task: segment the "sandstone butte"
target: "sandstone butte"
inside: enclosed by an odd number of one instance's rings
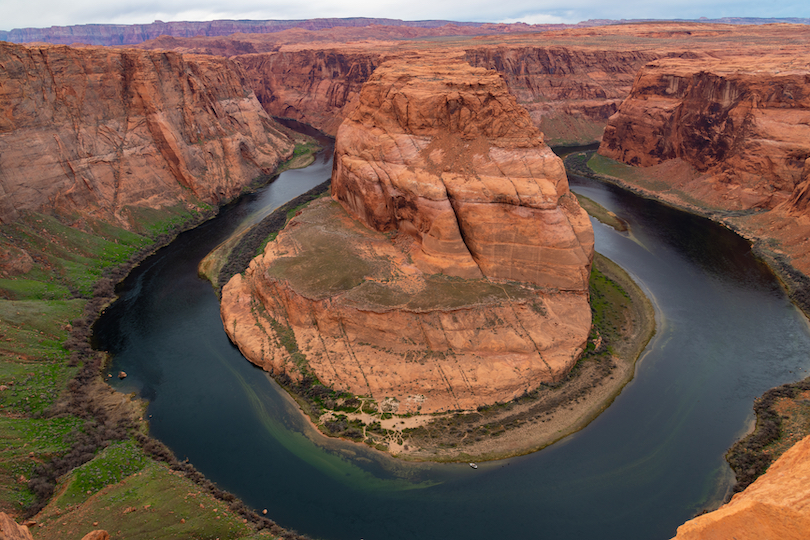
[[[806,540],[810,531],[810,435],[789,449],[770,466],[766,473],[716,511],[696,517],[678,528],[675,540],[762,540],[766,539],[781,540]]]
[[[469,410],[483,404],[508,401],[543,383],[560,380],[572,367],[585,347],[591,324],[587,281],[593,254],[593,232],[587,216],[569,190],[564,168],[496,72],[470,66],[458,58],[414,56],[381,64],[361,89],[358,106],[338,130],[331,198],[321,199],[295,217],[243,274],[235,276],[222,290],[222,318],[227,332],[248,359],[272,373],[298,379],[312,373],[327,387],[373,398],[380,410],[400,413]],[[291,355],[289,329],[294,334],[298,349]]]
[[[756,56],[698,57],[655,60],[640,70],[630,94],[607,125],[599,151],[602,155],[644,169],[657,185],[638,185],[679,203],[727,213],[728,221],[751,239],[776,239],[779,251],[788,255],[793,266],[806,274],[810,273],[810,214],[807,209],[810,198],[810,56],[806,48],[802,51],[769,52]]]
[[[261,107],[253,92],[243,86],[241,71],[232,61],[221,58],[184,56],[176,53],[96,48],[75,49],[63,46],[22,46],[0,42],[0,223],[9,223],[27,211],[57,212],[63,215],[99,219],[133,229],[133,211],[139,207],[158,208],[180,205],[216,204],[235,197],[258,176],[272,172],[280,162],[292,154],[294,143]],[[16,266],[27,264],[24,255],[2,252],[0,259],[11,258]]]

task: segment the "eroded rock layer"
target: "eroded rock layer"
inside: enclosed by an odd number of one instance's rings
[[[525,110],[516,103],[498,72],[473,67],[457,60],[441,61],[434,58],[421,64],[418,59],[395,60],[380,66],[362,89],[358,107],[340,127],[336,144],[332,192],[350,213],[371,228],[382,232],[401,231],[417,240],[411,254],[417,266],[426,272],[469,278],[483,277],[514,280],[567,290],[586,291],[593,248],[593,233],[587,216],[570,193],[562,161],[546,146]]]
[[[241,70],[231,61],[219,58],[182,56],[175,53],[54,46],[27,47],[0,42],[0,223],[14,220],[20,211],[50,209],[93,216],[129,227],[128,208],[135,206],[158,207],[200,202],[215,203],[232,198],[259,175],[273,171],[280,161],[292,154],[293,143],[261,107],[252,91],[242,84]]]
[[[810,57],[763,55],[752,61],[750,57],[717,59],[706,56],[693,59],[670,59],[651,62],[640,71],[630,95],[606,127],[599,154],[633,165],[645,167],[671,160],[680,160],[697,171],[675,187],[708,205],[728,210],[772,209],[792,198],[794,206],[802,204],[803,196],[795,189],[807,179],[810,151],[810,80],[806,68]]]
[[[732,538],[736,540],[805,540],[810,530],[810,435],[790,448],[771,465],[766,473],[743,491],[735,495],[730,502],[715,511],[699,516],[678,528],[676,540],[719,540]]]
[[[589,220],[570,193],[562,162],[542,143],[542,137],[496,73],[452,59],[414,57],[381,65],[361,90],[358,107],[338,130],[332,181],[333,197],[316,202],[295,217],[242,276],[236,275],[222,290],[222,316],[226,330],[248,359],[277,375],[300,380],[312,375],[331,388],[373,398],[381,410],[403,413],[463,410],[514,398],[544,383],[558,381],[568,373],[584,349],[591,324],[587,287],[593,251],[593,233]]]
[[[583,350],[590,327],[590,311],[587,294],[579,292],[550,293],[530,284],[493,282],[483,279],[462,279],[421,272],[409,262],[406,238],[390,239],[388,235],[370,230],[350,217],[337,202],[328,197],[315,202],[292,220],[243,275],[237,275],[222,289],[222,320],[227,333],[249,360],[277,376],[288,376],[297,381],[313,373],[321,383],[331,388],[373,398],[382,411],[403,413],[475,409],[479,405],[508,401],[542,384],[560,380],[571,368]]]

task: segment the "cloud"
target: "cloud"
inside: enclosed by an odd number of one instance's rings
[[[276,0],[132,0],[70,0],[34,0],[8,1],[4,3],[0,29],[96,23],[143,24],[157,19],[167,21],[230,19],[301,19],[339,17],[365,17],[413,20],[438,19],[481,22],[572,23],[588,19],[685,18],[736,16],[745,17],[810,17],[810,4],[803,0],[789,0],[777,3],[767,3],[755,0],[671,0],[665,3],[653,3],[646,0],[627,0],[619,4],[593,0],[511,0],[507,2],[493,2],[489,0],[446,0],[440,3],[433,0],[311,0],[307,2],[295,2]]]

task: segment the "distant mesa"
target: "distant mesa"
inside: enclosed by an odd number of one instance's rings
[[[507,401],[566,375],[584,350],[591,323],[587,280],[593,255],[593,232],[587,216],[569,191],[564,168],[496,72],[470,66],[459,57],[411,55],[382,63],[361,89],[359,103],[338,131],[331,197],[318,200],[294,218],[242,276],[237,274],[222,291],[222,316],[226,330],[248,359],[284,380],[303,381],[363,397],[377,412],[426,413],[453,410],[472,410],[481,405]]]

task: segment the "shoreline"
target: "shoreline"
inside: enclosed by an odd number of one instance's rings
[[[497,460],[524,455],[538,451],[584,428],[610,406],[635,375],[635,367],[642,353],[655,333],[655,312],[652,304],[640,288],[624,270],[609,259],[597,253],[593,262],[602,273],[622,287],[631,298],[629,316],[632,320],[620,343],[608,344],[616,347],[616,351],[601,359],[587,355],[580,359],[564,381],[558,385],[541,388],[534,397],[523,397],[508,403],[494,405],[476,413],[481,419],[477,422],[466,422],[464,426],[500,426],[502,431],[491,431],[489,436],[462,447],[441,447],[441,443],[393,455],[400,459],[415,461],[457,462]],[[437,419],[425,426],[426,432],[432,428],[444,431],[445,423],[458,421],[457,415],[448,415]],[[413,431],[406,432],[414,442]]]
[[[343,441],[364,446],[398,460],[414,462],[477,462],[498,460],[525,455],[541,450],[584,428],[607,409],[634,377],[637,363],[656,330],[655,311],[652,302],[626,272],[614,262],[597,252],[593,263],[602,274],[620,286],[630,298],[629,309],[623,313],[628,324],[617,343],[605,343],[601,336],[596,339],[594,350],[581,358],[563,381],[555,386],[543,386],[531,393],[509,402],[494,404],[476,411],[463,411],[430,415],[395,416],[380,423],[393,431],[387,451],[357,439],[328,435],[307,411],[307,403],[290,388],[274,378],[314,432],[317,439]],[[444,438],[434,436],[455,431],[459,426],[482,433],[478,439],[458,445],[469,437],[465,434],[460,440],[454,435]],[[355,415],[348,413],[350,419],[370,416],[362,412]],[[615,346],[615,352],[607,353],[607,346]]]

